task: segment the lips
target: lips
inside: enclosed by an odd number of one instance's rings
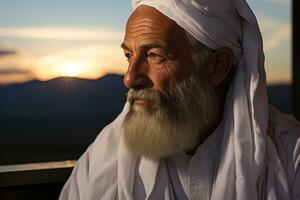
[[[147,105],[148,104],[146,100],[137,98],[135,98],[133,102],[134,104],[141,105]]]

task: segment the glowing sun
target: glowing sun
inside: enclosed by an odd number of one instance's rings
[[[58,73],[62,76],[74,77],[80,75],[81,71],[85,68],[84,67],[82,64],[73,62],[65,62],[67,63],[63,63],[59,64],[58,71]]]

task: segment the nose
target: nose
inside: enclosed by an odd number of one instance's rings
[[[130,89],[130,88],[137,89],[146,88],[151,86],[151,80],[148,75],[148,67],[146,62],[144,61],[134,60],[129,63],[129,65],[127,71],[124,76],[123,82],[126,87]]]

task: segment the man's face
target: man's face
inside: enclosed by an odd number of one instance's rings
[[[218,107],[214,91],[203,73],[195,73],[192,55],[192,48],[183,29],[178,26],[177,24],[154,9],[146,6],[140,6],[134,12],[127,23],[124,41],[122,45],[129,64],[127,72],[124,78],[125,85],[129,88],[128,97],[128,101],[130,104],[130,109],[124,120],[124,139],[127,146],[134,154],[149,157],[163,157],[173,155],[181,152],[190,150],[199,144],[199,140],[210,127],[215,120]]]
[[[124,78],[124,83],[127,88],[153,88],[154,90],[162,92],[179,81],[185,79],[190,76],[193,70],[191,55],[191,48],[190,44],[187,40],[184,30],[174,22],[153,8],[146,6],[139,6],[128,20],[123,45],[124,53],[128,60],[128,68]],[[135,104],[148,103],[136,99]]]

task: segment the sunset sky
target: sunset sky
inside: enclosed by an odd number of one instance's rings
[[[45,80],[60,76],[75,76],[85,78],[96,79],[108,73],[124,73],[127,67],[126,60],[120,47],[123,37],[123,32],[126,21],[131,11],[130,0],[120,0],[107,1],[99,0],[74,0],[70,1],[48,0],[28,0],[24,1],[10,0],[0,0],[0,84],[6,84],[25,81],[34,79]],[[248,2],[256,14],[260,25],[264,40],[264,48],[266,56],[266,67],[269,84],[291,82],[291,30],[290,7],[292,3],[288,0],[249,0]]]

